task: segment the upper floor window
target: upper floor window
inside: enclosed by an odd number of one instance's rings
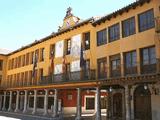
[[[110,27],[109,28],[109,42],[112,42],[116,40],[120,39],[120,27],[118,22],[117,24],[115,24]]]
[[[135,17],[130,18],[128,19],[123,21],[122,24],[122,36],[125,37],[135,34]]]
[[[102,79],[100,78],[106,78],[107,74],[107,62],[106,58],[101,58],[97,60],[98,70],[98,78]]]
[[[24,54],[22,57],[22,66],[25,66],[25,58],[26,58]]]
[[[0,70],[3,70],[3,60],[0,60]]]
[[[43,47],[41,50],[40,61],[44,61],[45,53],[45,49]]]
[[[85,50],[91,49],[90,48],[90,32],[86,32],[88,33],[84,33],[83,40],[84,38],[83,42],[84,40]]]
[[[142,49],[142,61],[143,65],[155,64],[156,62],[156,58],[155,47],[152,47],[148,48]]]
[[[129,52],[125,53],[125,60],[124,58],[125,62],[124,60],[125,66],[125,74],[135,74],[137,70],[136,71],[137,61],[136,63],[137,59],[136,61],[137,58],[136,51],[131,51],[133,52]]]
[[[97,32],[97,46],[99,46],[107,43],[107,30],[105,29],[102,30]]]
[[[50,58],[53,57],[54,57],[55,53],[55,44],[51,44],[53,45],[50,45]]]
[[[37,57],[37,63],[39,60],[39,50],[38,48],[35,52],[35,54]],[[34,59],[35,59],[35,58],[34,57]]]
[[[121,74],[121,66],[120,55],[115,55],[110,57],[111,71],[111,76],[114,77],[122,75]]]
[[[141,57],[142,62],[141,67],[141,73],[144,74],[148,73],[152,73],[156,72],[156,58],[155,47],[148,47],[150,48],[146,48],[142,49],[141,53],[142,59]]]
[[[39,71],[39,76],[41,80],[43,76],[43,69],[42,67]]]
[[[33,64],[34,58],[34,52],[31,52],[30,63],[31,64]]]
[[[13,57],[12,62],[11,69],[14,69],[14,59]]]
[[[1,86],[2,76],[2,75],[0,75],[0,84]]]
[[[27,53],[26,56],[26,65],[30,64],[29,63],[29,53]]]
[[[133,52],[127,52],[125,55],[125,66],[126,68],[135,67],[136,65],[136,51],[131,51]]]
[[[139,19],[139,32],[140,32],[153,28],[155,26],[154,19],[154,13],[152,8],[151,10],[149,10],[145,12],[138,15]]]
[[[66,42],[66,50],[65,48],[66,55],[70,54],[71,50],[71,40],[69,38]]]

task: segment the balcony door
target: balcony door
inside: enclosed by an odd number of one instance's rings
[[[101,79],[105,79],[107,76],[107,62],[106,58],[101,58],[97,60],[98,70],[98,78]]]

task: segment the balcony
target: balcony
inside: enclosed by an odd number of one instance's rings
[[[84,82],[96,80],[96,74],[95,70],[86,70],[88,71],[83,72],[85,71],[81,71],[71,72],[67,74],[59,74],[47,76],[43,76],[40,81],[39,84],[40,85],[55,84],[62,83],[77,82]]]
[[[136,75],[137,73],[137,67],[135,66],[133,67],[131,67],[125,68],[125,74],[126,76],[131,75]]]
[[[113,70],[112,68],[111,70],[111,77],[120,77],[121,75],[121,67],[119,66],[118,68]]]
[[[158,66],[155,64],[148,64],[150,65],[145,65],[141,66],[141,73],[143,74],[156,73],[157,69],[156,67]]]

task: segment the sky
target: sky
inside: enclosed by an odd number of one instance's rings
[[[101,16],[106,15],[119,9],[135,1],[136,0],[0,0],[0,48],[2,48],[10,50],[15,50],[35,41],[45,37],[49,35],[53,32],[57,32],[58,26],[61,26],[68,7],[72,7],[73,11],[72,11],[74,15],[84,20],[89,18],[93,16]]]

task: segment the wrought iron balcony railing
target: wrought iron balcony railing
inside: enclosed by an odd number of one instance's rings
[[[137,74],[137,66],[133,66],[135,67],[129,67],[124,69],[125,73],[125,76],[129,75],[133,75]]]
[[[96,80],[96,74],[95,70],[86,70],[88,71],[83,72],[85,71],[79,71],[71,72],[63,74],[59,74],[47,76],[43,76],[40,81],[39,84],[42,85],[52,84],[59,83],[75,82],[79,82],[84,81],[82,82],[87,81]]]

